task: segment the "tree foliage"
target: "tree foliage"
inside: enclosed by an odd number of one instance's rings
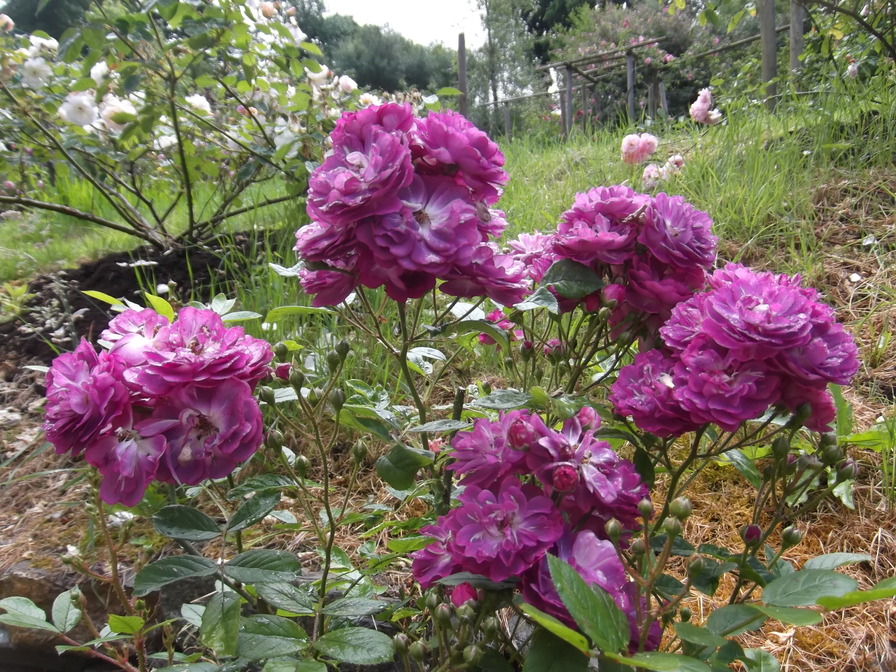
[[[15,21],[17,30],[28,33],[36,31],[43,31],[55,38],[59,39],[66,30],[79,24],[84,18],[90,4],[90,0],[47,0],[43,2],[36,0],[6,0],[0,11],[8,15]]]

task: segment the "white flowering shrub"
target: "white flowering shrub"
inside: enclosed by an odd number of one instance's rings
[[[161,0],[148,9],[138,0],[125,0],[125,11],[112,16],[101,7],[86,26],[68,32],[60,43],[42,34],[17,34],[13,16],[0,21],[0,144],[0,173],[4,180],[0,211],[30,208],[60,210],[53,187],[58,179],[85,180],[116,213],[115,219],[69,208],[63,210],[83,220],[128,232],[161,248],[204,239],[229,217],[245,212],[244,196],[251,190],[253,208],[304,196],[309,170],[323,154],[324,139],[341,112],[358,104],[357,86],[348,76],[339,77],[319,62],[322,53],[306,37],[285,5],[254,0]],[[172,224],[173,214],[186,223]]]

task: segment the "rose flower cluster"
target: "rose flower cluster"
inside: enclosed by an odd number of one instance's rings
[[[306,267],[299,273],[303,290],[314,295],[314,306],[340,304],[356,287],[383,288],[393,300],[402,301],[423,296],[438,284],[441,291],[457,297],[487,296],[506,306],[518,302],[526,289],[525,269],[513,256],[502,253],[490,237],[499,235],[507,225],[502,212],[490,208],[498,201],[508,177],[503,168],[504,158],[496,144],[459,114],[449,111],[416,118],[409,104],[385,104],[342,115],[331,135],[332,150],[310,177],[307,210],[313,222],[298,231],[296,249]]]
[[[127,310],[113,319],[102,335],[103,350],[98,352],[84,339],[74,352],[56,357],[47,375],[46,436],[59,453],[83,454],[87,462],[97,468],[102,476],[100,495],[104,501],[132,506],[140,501],[151,480],[188,485],[229,475],[238,463],[250,457],[262,443],[262,416],[252,390],[268,372],[273,353],[267,342],[245,335],[242,327],[225,327],[219,314],[186,306],[172,323],[151,309]]]
[[[836,413],[827,387],[829,383],[846,385],[858,369],[857,348],[851,336],[836,322],[833,308],[819,302],[816,290],[802,287],[800,277],[758,272],[737,264],[729,264],[709,277],[707,290],[679,304],[660,331],[665,346],[639,353],[632,364],[622,369],[609,397],[619,415],[630,416],[639,427],[663,437],[679,435],[711,422],[728,431],[733,431],[744,421],[759,417],[771,407],[780,406],[792,412],[807,404],[810,412],[805,425],[814,431],[827,431]]]
[[[637,613],[640,608],[635,584],[627,580],[626,572],[606,531],[606,523],[614,518],[622,526],[623,540],[640,527],[638,503],[650,494],[631,462],[620,458],[607,443],[594,437],[601,421],[593,409],[587,408],[565,422],[559,432],[545,425],[541,417],[524,410],[503,413],[496,421],[477,419],[471,431],[457,433],[452,441],[454,462],[448,467],[461,475],[459,505],[435,523],[420,530],[435,541],[414,555],[413,574],[425,588],[452,574],[469,571],[495,582],[514,581],[527,602],[575,628],[552,583],[546,557],[550,553],[570,563],[588,583],[604,588],[630,619],[633,644],[638,642]],[[464,583],[451,596],[457,602],[476,595],[474,590]],[[652,631],[648,649],[658,646],[659,627]]]
[[[559,296],[561,309],[570,310],[581,303],[586,311],[594,311],[603,306],[613,306],[611,324],[620,325],[628,319],[644,318],[657,329],[668,318],[674,306],[704,287],[707,273],[714,265],[717,239],[711,232],[712,221],[707,214],[693,207],[681,197],[659,193],[655,197],[637,192],[625,186],[596,187],[577,196],[572,207],[563,214],[554,234],[541,236],[522,236],[510,244],[519,260],[525,262],[533,280],[538,282],[553,262],[568,259],[585,265],[606,283],[603,289],[574,302]]]

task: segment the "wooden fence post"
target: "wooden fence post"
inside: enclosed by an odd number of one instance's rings
[[[626,53],[626,67],[627,89],[627,104],[628,114],[631,122],[635,120],[635,60],[633,52],[630,51]]]
[[[465,36],[463,32],[458,35],[458,89],[463,93],[459,98],[459,111],[464,117],[468,116],[467,78],[466,61]]]
[[[790,43],[790,69],[794,72],[799,72],[802,68],[802,62],[800,57],[804,49],[804,32],[805,8],[795,0],[791,0],[790,5],[790,27],[789,31]]]
[[[561,131],[563,139],[567,138],[567,115],[566,92],[563,88],[559,92],[561,118],[560,116],[561,126]]]
[[[572,129],[574,117],[573,112],[574,105],[573,94],[573,70],[571,66],[567,65],[566,68],[565,80],[566,90],[566,103],[567,107],[566,114],[566,124],[564,130],[564,135],[567,136]]]
[[[647,110],[648,114],[651,118],[655,117],[657,107],[659,103],[659,83],[657,73],[652,73],[648,88],[648,93]]]
[[[761,72],[761,80],[765,84],[764,91],[766,98],[766,107],[773,112],[776,102],[776,85],[772,82],[777,75],[775,15],[774,17],[775,5],[774,0],[758,0],[757,4],[759,21],[762,59]]]
[[[504,102],[503,104],[505,135],[509,139],[511,136],[511,115],[510,106],[508,102]]]
[[[666,114],[668,117],[669,109],[668,100],[667,95],[666,88],[664,83],[661,79],[658,86],[659,88],[659,106]]]

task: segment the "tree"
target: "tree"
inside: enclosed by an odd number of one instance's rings
[[[574,14],[582,7],[594,8],[597,0],[534,0],[531,7],[522,11],[522,16],[528,32],[533,38],[533,54],[538,61],[545,63],[549,61],[552,44],[551,34],[558,30],[572,27]],[[606,0],[602,0],[601,5],[606,4]]]
[[[0,11],[10,16],[15,22],[17,30],[28,33],[36,31],[43,31],[55,38],[59,39],[66,30],[77,25],[82,22],[90,5],[90,0],[10,0],[6,0]]]

